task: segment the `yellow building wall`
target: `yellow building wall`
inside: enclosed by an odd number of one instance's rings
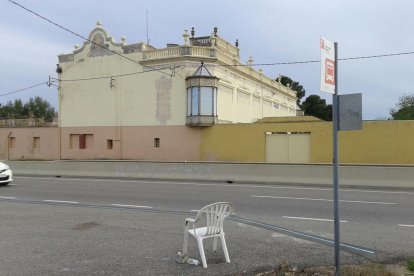
[[[311,132],[311,162],[325,162],[325,156],[332,150],[322,151],[317,149],[326,144],[326,140],[320,142],[320,139],[324,139],[331,123],[319,122],[296,122],[294,123],[265,123],[243,124],[228,124],[216,125],[212,127],[203,129],[202,136],[202,143],[200,151],[201,160],[211,161],[215,160],[226,161],[265,162],[266,150],[266,132]]]
[[[298,121],[294,122],[290,121],[282,121],[275,123],[235,124],[216,125],[212,127],[203,129],[200,157],[204,161],[230,161],[253,162],[266,162],[266,132],[311,132],[310,142],[311,146],[310,153],[310,163],[332,163],[332,126],[331,122],[315,121]],[[414,146],[411,141],[414,136],[414,121],[364,121],[362,131],[340,131],[339,136],[339,163],[362,164],[414,164]]]
[[[363,131],[346,131],[340,132],[339,140],[340,144],[340,161],[344,163],[362,163],[385,164],[414,164],[414,146],[413,142],[414,132],[414,121],[393,121],[367,121],[363,123]]]

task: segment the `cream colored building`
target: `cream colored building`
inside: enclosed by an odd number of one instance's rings
[[[304,163],[332,163],[332,123],[304,116],[296,117],[296,97],[294,92],[240,62],[239,49],[216,35],[196,37],[185,32],[182,45],[170,45],[162,49],[156,49],[144,43],[127,44],[124,38],[117,44],[99,24],[88,37],[93,43],[87,42],[70,54],[60,55],[58,67],[59,97],[59,124],[45,125],[31,119],[26,122],[13,120],[0,124],[0,159],[13,160],[100,159],[126,159],[168,161],[218,161]],[[410,140],[414,134],[414,121],[365,121],[361,131],[346,131],[339,134],[340,162],[356,164],[414,164],[414,150]]]
[[[157,49],[145,43],[128,44],[123,37],[118,44],[98,22],[96,28],[89,34],[89,41],[83,43],[82,48],[76,45],[73,53],[59,55],[58,74],[59,111],[60,117],[62,159],[87,159],[91,158],[114,159],[195,160],[199,159],[200,127],[224,123],[250,123],[264,117],[296,116],[297,109],[295,92],[257,71],[251,66],[252,60],[247,65],[240,62],[240,49],[221,38],[217,33],[217,28],[211,35],[203,37],[194,37],[194,28],[190,34],[185,30],[182,44],[167,44],[167,48]],[[204,76],[193,76],[198,71]],[[211,118],[206,121],[206,116]]]

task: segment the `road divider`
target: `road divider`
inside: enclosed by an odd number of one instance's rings
[[[230,185],[234,183],[297,184],[323,186],[332,186],[332,165],[322,164],[284,164],[262,163],[236,163],[214,162],[161,162],[139,161],[62,161],[6,161],[16,176],[29,176],[84,177],[145,179],[197,181],[201,182],[212,181],[224,182]],[[414,166],[363,165],[341,165],[339,179],[341,187],[376,187],[392,189],[414,189]]]

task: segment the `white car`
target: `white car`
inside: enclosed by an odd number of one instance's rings
[[[7,164],[0,162],[0,186],[4,186],[9,184],[12,180],[13,182],[13,174],[11,170]]]

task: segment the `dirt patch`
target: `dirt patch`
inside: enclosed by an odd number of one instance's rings
[[[79,230],[77,231],[87,230],[94,227],[98,226],[100,225],[96,222],[87,222],[85,223],[79,224],[74,226],[74,227],[70,228],[73,230]]]
[[[341,276],[395,276],[414,275],[407,270],[407,264],[404,262],[396,264],[380,264],[372,263],[364,265],[346,265],[341,267]],[[256,276],[329,276],[334,275],[335,271],[334,267],[324,267],[306,268],[300,271],[297,270],[297,268],[291,266],[285,262],[280,265],[277,269],[267,272],[256,274]]]

